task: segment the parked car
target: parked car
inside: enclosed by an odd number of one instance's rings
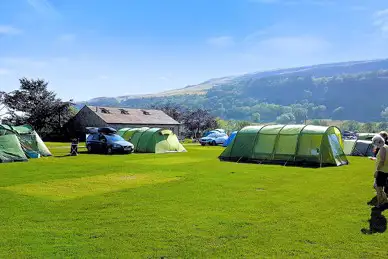
[[[199,141],[202,146],[209,145],[213,145],[213,146],[221,144],[225,144],[223,143],[228,139],[228,135],[224,133],[217,132],[213,132],[206,136],[201,138]]]
[[[89,153],[104,153],[106,154],[121,153],[131,154],[134,150],[134,145],[131,143],[125,140],[120,136],[114,133],[92,132],[94,133],[89,134],[86,141],[86,146]]]

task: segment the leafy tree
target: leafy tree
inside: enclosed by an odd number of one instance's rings
[[[256,113],[258,112],[254,113],[253,113],[251,117],[252,117],[252,121],[257,123],[260,122],[260,113]]]
[[[6,107],[4,103],[5,93],[6,92],[1,92],[0,90],[0,121],[1,119],[1,118],[4,114],[5,116],[6,111]]]
[[[381,113],[381,117],[386,121],[388,121],[388,107],[386,107]]]
[[[340,106],[342,107],[337,107],[337,108],[333,110],[332,115],[332,119],[343,119],[345,114],[345,112],[344,107]]]
[[[295,123],[295,118],[294,114],[290,113],[286,113],[284,114],[283,114],[278,117],[277,116],[276,122],[282,124],[286,124]]]
[[[378,131],[388,131],[388,122],[380,122],[382,123],[378,123],[375,127],[377,130]]]
[[[23,78],[19,80],[20,82],[20,89],[12,92],[3,94],[3,101],[5,105],[10,111],[10,123],[19,124],[27,123],[34,127],[36,131],[43,135],[44,135],[55,130],[59,130],[62,124],[72,117],[75,111],[72,109],[71,102],[62,102],[62,100],[56,97],[55,93],[48,90],[48,83],[41,79],[36,80],[32,79]],[[21,116],[18,112],[22,112]]]
[[[216,128],[217,124],[216,118],[212,116],[207,110],[197,109],[198,110],[190,111],[186,112],[184,116],[183,117],[183,123],[186,129],[188,129],[192,134],[195,138],[198,138],[202,132],[209,129]]]
[[[151,108],[161,110],[169,116],[175,120],[179,122],[182,120],[184,112],[184,109],[180,106],[176,104],[170,102],[165,104],[155,105],[156,104],[151,105]]]
[[[307,118],[307,109],[303,108],[298,108],[300,107],[293,109],[293,114],[295,119],[293,120],[296,121],[298,123],[304,122]]]
[[[328,126],[328,125],[327,121],[316,119],[314,119],[311,123],[312,125],[323,126]]]
[[[364,132],[370,133],[371,132],[375,132],[374,126],[373,123],[365,123],[361,126],[360,130]]]
[[[238,130],[236,131],[240,130],[245,127],[250,125],[252,124],[248,121],[237,121],[236,126],[234,130]]]

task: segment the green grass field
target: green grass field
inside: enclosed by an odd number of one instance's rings
[[[63,157],[69,150],[69,144],[49,144],[56,157],[38,159],[23,163],[0,164],[0,258],[102,257],[117,258],[247,258],[279,257],[338,258],[367,258],[388,255],[387,242],[387,233],[368,235],[362,234],[360,230],[369,227],[370,208],[366,203],[375,195],[372,188],[374,162],[364,158],[350,158],[351,166],[316,169],[220,162],[217,158],[223,148],[187,145],[188,153],[155,155],[149,154],[116,155],[112,156],[82,154],[77,157]]]

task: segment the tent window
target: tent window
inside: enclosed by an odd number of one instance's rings
[[[108,109],[104,108],[100,108],[101,113],[104,113],[109,114],[110,112]]]
[[[143,115],[151,115],[150,112],[144,110],[140,110],[143,112]]]
[[[127,110],[123,109],[119,109],[121,113],[121,114],[125,114],[128,115],[129,113]]]

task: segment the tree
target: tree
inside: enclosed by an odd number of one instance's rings
[[[312,125],[323,126],[328,126],[328,125],[327,121],[316,119],[314,119],[311,123]]]
[[[334,109],[332,113],[332,119],[342,119],[344,116],[344,109],[343,107],[339,107],[335,109]]]
[[[341,128],[344,130],[355,131],[359,131],[361,127],[361,124],[356,121],[346,121],[346,122],[342,124]]]
[[[303,108],[294,108],[292,114],[293,112],[294,117],[294,121],[296,121],[298,123],[304,122],[307,118],[307,109]]]
[[[182,121],[187,130],[189,130],[195,138],[199,137],[199,134],[204,131],[210,129],[214,128],[213,129],[217,127],[217,122],[215,118],[206,110],[201,109],[197,109],[197,110],[185,112]]]
[[[386,121],[388,121],[388,107],[386,107],[381,113],[381,117]]]
[[[32,79],[23,78],[19,80],[20,82],[20,89],[9,93],[3,93],[3,101],[5,105],[9,110],[10,117],[9,121],[10,123],[19,124],[27,123],[34,127],[38,133],[44,135],[55,130],[59,130],[63,123],[64,123],[73,116],[75,111],[72,108],[71,102],[62,102],[62,100],[56,97],[55,93],[48,90],[48,83],[41,79],[36,80]]]
[[[162,111],[175,120],[179,122],[183,119],[183,117],[184,109],[180,106],[176,104],[169,102],[170,103],[159,105],[151,105],[151,108],[156,109],[162,110]]]
[[[374,132],[374,125],[371,123],[365,123],[361,126],[361,130],[364,132],[369,133]]]
[[[277,117],[277,118],[276,122],[282,124],[296,123],[295,122],[295,118],[294,114],[290,113],[286,113],[284,114],[283,114]]]
[[[251,117],[252,121],[257,123],[260,122],[260,113],[253,113]]]

